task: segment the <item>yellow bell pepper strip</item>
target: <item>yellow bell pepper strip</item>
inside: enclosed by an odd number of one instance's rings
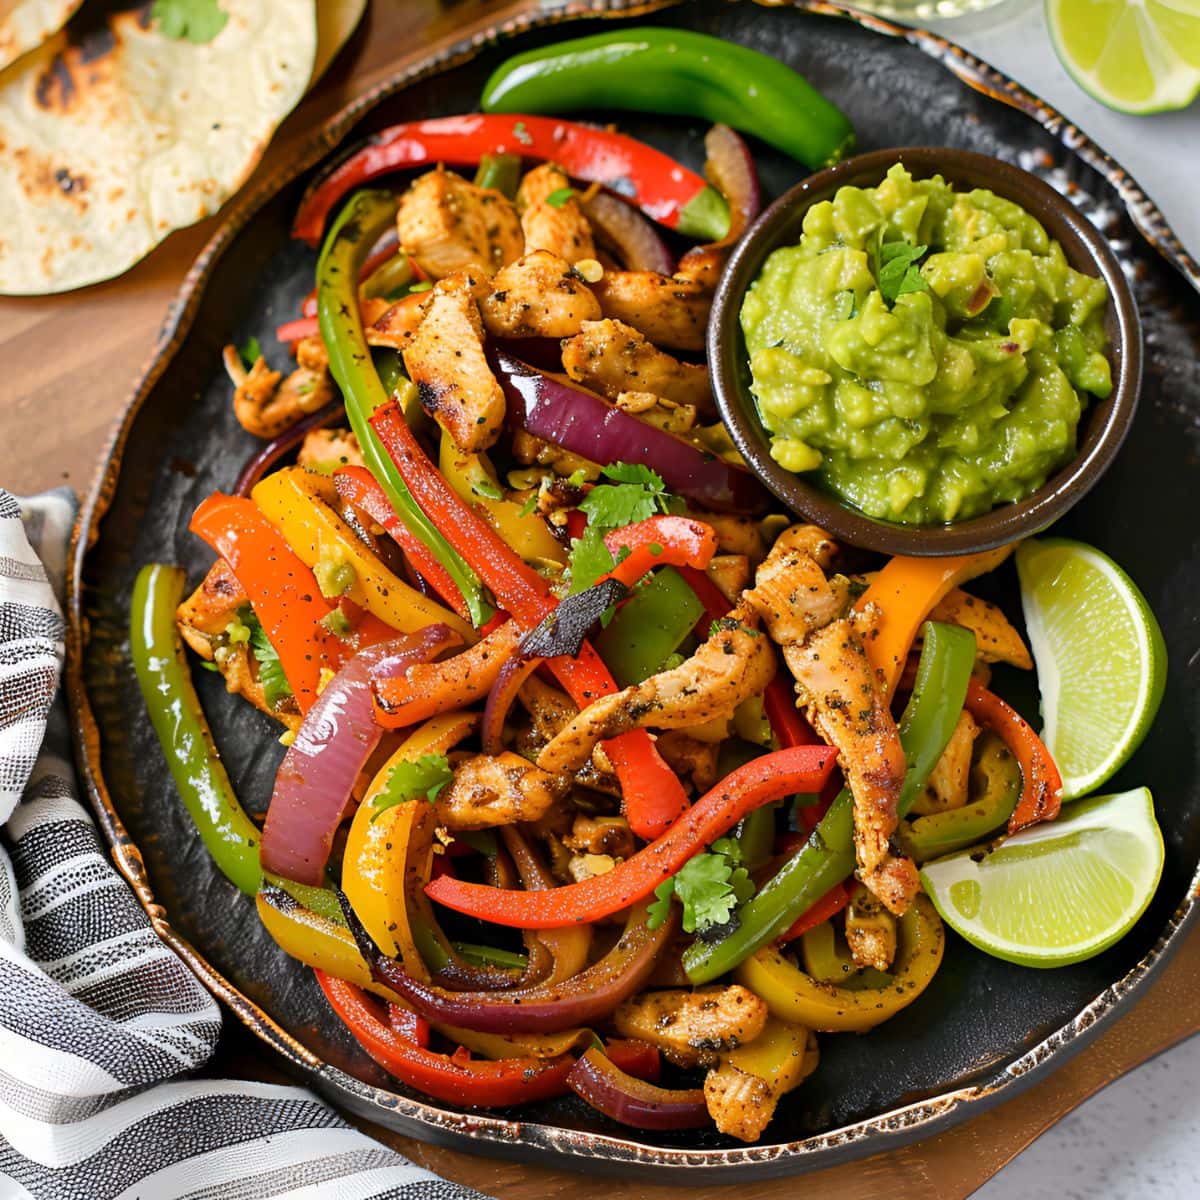
[[[348,420],[359,441],[365,466],[385,493],[390,506],[412,535],[450,576],[462,596],[472,623],[478,627],[491,616],[477,575],[457,554],[415,501],[368,423],[372,412],[389,401],[367,346],[358,302],[356,282],[361,267],[382,232],[395,223],[395,198],[388,192],[368,191],[355,194],[343,207],[323,243],[317,267],[317,301],[320,332],[329,357],[329,368],[342,393]]]
[[[263,884],[264,875],[259,856],[261,833],[239,803],[217,749],[192,681],[174,615],[184,590],[185,576],[181,568],[150,563],[140,570],[134,585],[130,621],[131,658],[149,716],[182,799],[202,841],[221,872],[244,894],[254,896]],[[330,891],[267,875],[265,879],[289,890],[302,903],[340,921],[337,900]]]
[[[707,1074],[703,1091],[707,1108],[719,1131],[744,1141],[756,1141],[773,1116],[781,1097],[796,1088],[815,1071],[820,1059],[816,1038],[809,1029],[771,1016],[761,1034],[745,1045],[721,1054],[717,1068]]]
[[[899,946],[889,985],[882,988],[851,989],[815,980],[772,946],[761,949],[736,968],[736,979],[764,1000],[774,1016],[822,1032],[863,1032],[890,1018],[913,1002],[929,985],[941,962],[944,949],[944,928],[929,899],[920,893],[899,922]]]
[[[666,833],[603,875],[541,892],[503,891],[442,875],[425,889],[431,898],[452,909],[497,924],[524,929],[548,929],[599,920],[649,896],[657,886],[683,866],[694,855],[728,832],[740,819],[755,808],[798,791],[817,790],[832,769],[837,752],[827,746],[809,746],[777,751],[760,757],[736,769],[689,808]]]
[[[1020,797],[1008,822],[1008,833],[1013,834],[1038,822],[1055,820],[1061,808],[1063,788],[1061,775],[1047,748],[1030,726],[1005,702],[973,678],[968,685],[965,707],[980,725],[997,733],[1013,753],[1021,769],[1023,781]]]
[[[976,554],[940,557],[892,557],[853,606],[861,613],[871,604],[878,607],[877,634],[865,640],[866,657],[883,682],[884,693],[890,695],[898,683],[919,628],[932,610],[952,589],[971,579],[994,570],[1010,555],[1015,547],[1014,543]]]
[[[441,435],[438,466],[444,478],[465,503],[472,507],[525,562],[535,564],[550,562],[562,565],[566,563],[566,550],[554,536],[542,518],[533,512],[525,512],[524,506],[503,497],[496,473],[485,453],[467,454],[462,452],[444,430]]]
[[[395,805],[378,811],[374,799],[386,790],[391,771],[401,762],[411,762],[429,754],[444,754],[476,730],[478,715],[462,712],[435,717],[413,732],[375,775],[352,821],[344,851],[341,884],[349,902],[371,938],[384,954],[400,957],[409,973],[425,981],[431,977],[425,954],[434,953],[436,970],[449,960],[450,948],[437,940],[428,904],[419,888],[410,886],[410,873],[425,879],[428,870],[419,832],[434,820],[431,805],[414,802]]]
[[[566,1091],[566,1080],[575,1062],[569,1054],[550,1059],[525,1058],[473,1061],[464,1049],[450,1056],[424,1049],[397,1033],[385,1022],[377,1004],[359,987],[318,971],[316,977],[330,1004],[366,1051],[387,1071],[419,1091],[438,1100],[468,1107],[504,1107],[548,1098]]]
[[[424,596],[388,570],[336,513],[337,491],[331,479],[299,467],[290,467],[265,477],[250,493],[253,501],[278,530],[301,561],[317,573],[318,586],[325,582],[337,595],[345,595],[399,632],[413,632],[431,624],[445,624],[457,633],[469,644],[476,639],[471,626],[447,608]]]
[[[986,743],[978,753],[977,761],[972,770],[972,789],[977,797],[960,808],[934,813],[902,824],[898,836],[902,849],[919,864],[977,843],[1006,824],[1013,813],[1022,790],[1023,778],[1016,757],[997,734],[988,733]]]

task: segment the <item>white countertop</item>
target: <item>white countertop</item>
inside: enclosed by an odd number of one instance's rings
[[[1200,1039],[1192,1039],[1119,1080],[1060,1122],[975,1194],[976,1200],[1167,1200],[1200,1197],[1200,1107],[1196,1100],[1196,1081],[1200,1076]],[[1039,0],[1005,0],[992,10],[956,19],[928,22],[928,26],[977,54],[1059,109],[1128,170],[1157,203],[1194,257],[1200,251],[1200,101],[1180,112],[1136,118],[1112,112],[1085,94],[1065,72],[1051,47]]]

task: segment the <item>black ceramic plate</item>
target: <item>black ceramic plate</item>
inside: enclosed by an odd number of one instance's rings
[[[708,1133],[650,1134],[610,1124],[572,1098],[506,1113],[466,1115],[407,1095],[366,1058],[331,1016],[309,973],[276,949],[245,900],[217,873],[190,827],[145,716],[127,656],[126,623],[132,581],[140,564],[152,560],[182,563],[197,581],[210,555],[185,529],[191,510],[212,489],[228,489],[254,445],[234,422],[218,355],[223,344],[255,335],[271,349],[274,325],[295,315],[313,277],[314,254],[286,234],[308,169],[334,146],[396,120],[472,110],[489,69],[508,52],[595,28],[542,15],[503,31],[513,40],[468,46],[389,83],[339,117],[285,178],[239,205],[193,271],[84,516],[74,567],[72,689],[83,769],[118,860],[164,935],[242,1019],[333,1101],[401,1132],[491,1154],[532,1158],[594,1171],[692,1174],[697,1167],[712,1181],[799,1171],[877,1152],[972,1115],[1070,1055],[1137,994],[1192,915],[1189,898],[1200,852],[1200,803],[1194,747],[1200,715],[1188,684],[1200,611],[1200,567],[1194,518],[1200,407],[1200,301],[1175,265],[1192,270],[1157,212],[1132,181],[1055,114],[993,72],[937,39],[876,22],[753,4],[706,3],[665,11],[657,19],[703,30],[774,53],[802,71],[852,115],[864,148],[922,143],[963,146],[1018,161],[1068,189],[1102,226],[1135,282],[1146,332],[1147,382],[1137,425],[1113,470],[1059,528],[1109,550],[1141,584],[1162,622],[1174,667],[1161,715],[1148,741],[1114,786],[1145,782],[1153,788],[1168,847],[1162,887],[1143,919],[1117,947],[1086,963],[1060,971],[1030,971],[981,955],[951,936],[944,966],[920,1001],[868,1037],[824,1036],[820,1071],[784,1104],[759,1146],[743,1147]],[[216,675],[195,673],[231,776],[249,808],[265,805],[279,756],[276,725],[226,696]],[[690,121],[620,115],[621,126],[699,168],[704,128]],[[801,175],[798,165],[757,148],[767,191],[777,195]],[[1140,237],[1131,212],[1159,249]]]

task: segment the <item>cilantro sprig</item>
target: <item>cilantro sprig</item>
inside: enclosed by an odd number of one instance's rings
[[[754,893],[754,884],[742,862],[741,846],[734,838],[722,838],[712,844],[708,851],[694,856],[672,877],[667,879],[655,889],[656,900],[648,907],[647,928],[656,929],[667,919],[672,898],[677,898],[683,907],[682,927],[685,932],[702,934],[729,923],[737,906],[747,901]]]
[[[918,263],[930,248],[926,245],[915,245],[903,240],[884,241],[881,228],[877,234],[871,255],[875,274],[881,296],[890,307],[901,295],[930,290],[929,285],[920,272]]]
[[[561,208],[565,206],[575,194],[575,189],[569,186],[556,189],[545,197],[545,202],[550,206],[556,208]]]
[[[596,485],[577,507],[588,516],[588,525],[582,537],[573,540],[570,558],[571,592],[583,591],[612,568],[616,561],[604,542],[604,534],[661,514],[683,512],[683,501],[667,491],[662,477],[644,465],[619,462],[602,468],[602,476],[609,481]]]
[[[264,697],[269,707],[276,708],[282,700],[294,694],[287,679],[278,654],[258,619],[252,613],[242,617],[242,623],[249,628],[249,646],[259,666],[258,678],[264,692]]]
[[[373,801],[376,816],[390,808],[422,797],[430,803],[435,802],[441,792],[453,779],[453,770],[446,756],[442,754],[427,754],[417,759],[398,763],[389,774],[382,791],[377,794]]]
[[[250,370],[262,355],[261,345],[256,337],[252,336],[238,349],[238,353],[247,370]]]
[[[151,13],[159,32],[165,36],[177,40],[186,40],[195,44],[209,43],[222,31],[229,19],[229,14],[220,8],[217,0],[154,0]]]

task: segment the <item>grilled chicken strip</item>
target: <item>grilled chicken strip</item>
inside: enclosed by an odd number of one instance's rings
[[[762,616],[773,639],[783,647],[784,658],[795,679],[798,702],[817,731],[839,751],[839,761],[854,798],[855,848],[860,877],[894,914],[905,911],[917,886],[916,870],[910,860],[891,856],[889,842],[898,822],[897,805],[906,763],[894,722],[866,656],[862,638],[875,614],[870,612],[844,617],[847,580],[826,580],[822,567],[828,564],[835,544],[815,526],[796,526],[784,532],[758,570],[756,586],[744,599]]]
[[[606,271],[599,281],[591,285],[605,317],[622,322],[640,332],[655,345],[690,351],[703,350],[712,295],[705,284],[692,279],[669,276],[647,271]]]
[[[960,715],[950,739],[941,757],[931,773],[925,788],[912,808],[918,814],[934,813],[963,806],[967,801],[974,743],[980,732],[979,726],[965,709]]]
[[[595,258],[596,251],[590,226],[579,201],[573,192],[563,200],[563,193],[570,190],[570,178],[554,163],[544,163],[530,170],[522,179],[516,198],[527,250],[547,250],[572,265],[582,260]],[[553,204],[548,201],[553,195],[557,201]]]
[[[562,338],[577,334],[586,323],[594,321],[600,316],[599,304],[587,285],[574,275],[567,261],[544,248],[531,251],[498,272],[480,299],[480,311],[488,335],[515,338],[529,337]]]
[[[439,821],[451,830],[474,830],[536,820],[542,817],[564,793],[560,782],[519,755],[506,751],[497,756],[479,755],[467,759],[455,768],[453,781],[437,796],[436,808]]]
[[[364,461],[356,435],[350,430],[343,428],[313,430],[306,435],[297,455],[297,465],[310,468],[321,467],[328,471],[331,463],[337,466],[353,465],[364,466]]]
[[[552,773],[571,772],[587,761],[596,744],[634,728],[685,729],[729,717],[743,700],[761,693],[776,672],[776,660],[769,640],[756,628],[757,620],[746,605],[716,623],[708,639],[688,660],[676,668],[656,674],[641,683],[603,697],[583,709],[539,754],[538,765]]]
[[[431,277],[437,280],[475,264],[493,271],[515,260],[524,250],[524,239],[515,206],[501,193],[493,189],[480,188],[452,172],[439,168],[418,178],[401,198],[396,221],[401,248]]]
[[[488,448],[498,437],[505,415],[504,394],[488,367],[484,351],[482,322],[473,293],[476,278],[468,272],[444,278],[431,290],[428,309],[403,355],[408,376],[417,387],[422,406],[447,430],[460,450],[470,454]]]
[[[668,990],[642,993],[622,1002],[613,1015],[614,1026],[621,1036],[645,1041],[656,1046],[669,1061],[683,1068],[716,1065],[719,1054],[750,1042],[761,1034],[768,1018],[768,1007],[755,993],[739,984],[700,991]]]
[[[1003,662],[1023,670],[1033,670],[1033,663],[1030,653],[1020,635],[997,606],[958,589],[952,589],[929,614],[930,620],[954,624],[970,630],[975,634],[978,660],[988,663]]]
[[[576,335],[562,346],[563,367],[572,379],[613,400],[623,392],[647,392],[680,405],[689,405],[705,416],[712,416],[715,412],[707,366],[684,363],[658,349],[638,330],[619,320],[586,321]]]

